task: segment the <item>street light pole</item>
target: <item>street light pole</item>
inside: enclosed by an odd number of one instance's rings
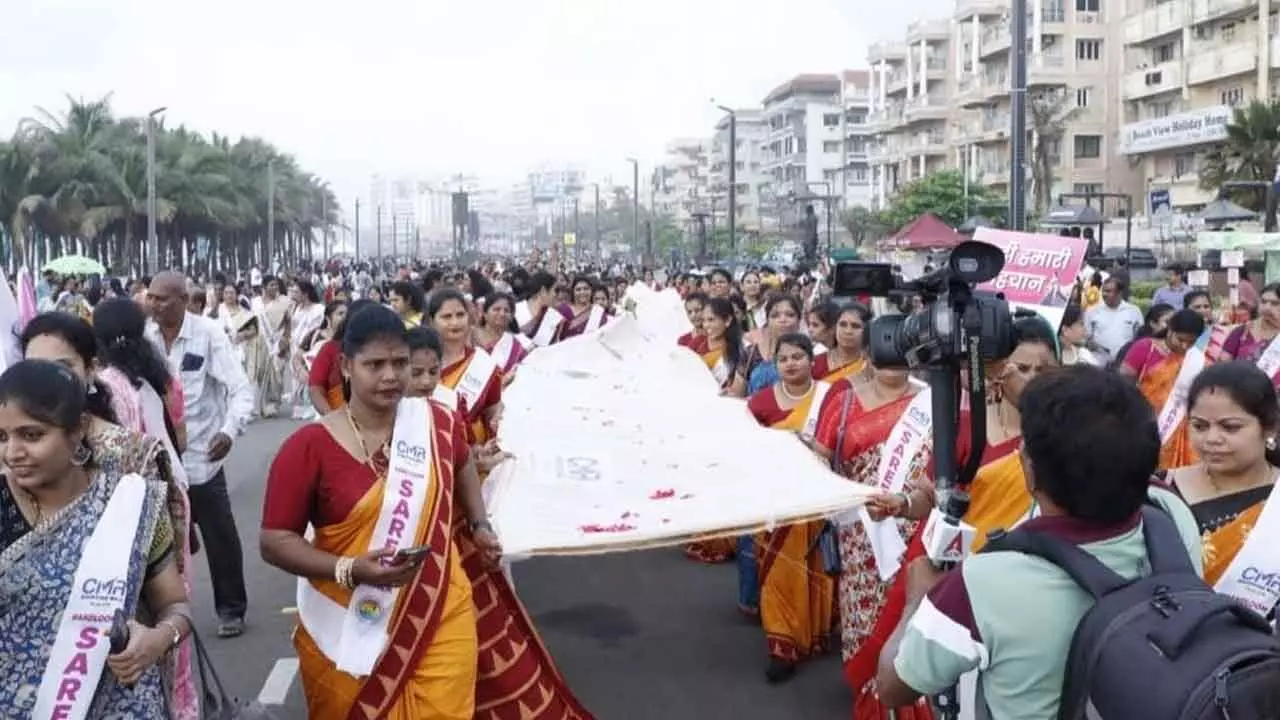
[[[155,117],[164,112],[167,108],[163,106],[153,110],[148,114],[146,124],[146,168],[147,198],[146,202],[147,222],[146,265],[151,275],[159,271],[159,255],[158,238],[156,226],[156,186],[155,167],[156,159],[155,136]]]
[[[728,236],[730,257],[736,256],[736,140],[737,133],[736,122],[736,110],[724,105],[717,105],[718,108],[727,113],[729,118],[728,137],[729,150],[728,159]]]
[[[274,242],[275,220],[275,183],[273,162],[268,160],[267,169],[267,253],[266,263],[268,272],[274,273],[275,246]]]
[[[1011,23],[1010,73],[1011,77],[1010,180],[1009,186],[1010,192],[1008,226],[1010,230],[1021,231],[1026,230],[1026,213],[1025,209],[1027,144],[1026,132],[1027,70],[1027,0],[1013,0]]]
[[[595,249],[596,261],[602,263],[603,259],[602,257],[600,223],[600,186],[598,182],[593,184],[594,188],[594,231]]]
[[[639,196],[638,192],[639,180],[639,169],[638,160],[631,158],[627,158],[627,161],[632,164],[633,168],[633,229],[632,244],[633,252],[635,252],[639,245]]]
[[[361,259],[360,251],[360,200],[357,196],[354,203],[354,233],[355,255],[357,264]]]

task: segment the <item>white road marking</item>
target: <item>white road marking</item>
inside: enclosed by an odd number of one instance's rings
[[[264,705],[283,705],[299,669],[299,661],[295,658],[282,658],[277,660],[271,671],[264,682],[257,698],[258,702]]]

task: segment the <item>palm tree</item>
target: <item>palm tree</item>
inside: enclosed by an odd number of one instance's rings
[[[1071,94],[1059,89],[1035,93],[1028,97],[1027,110],[1028,130],[1030,134],[1029,146],[1031,150],[1030,166],[1035,209],[1039,213],[1047,212],[1052,203],[1052,189],[1056,179],[1054,170],[1061,160],[1061,149],[1070,122],[1079,111]]]
[[[1254,101],[1244,108],[1236,108],[1232,120],[1226,127],[1227,139],[1207,150],[1200,156],[1199,169],[1200,186],[1204,189],[1222,192],[1226,189],[1234,202],[1264,214],[1266,232],[1276,231],[1277,223],[1276,192],[1271,189],[1276,178],[1277,162],[1280,157],[1280,99],[1268,102]],[[1250,183],[1252,187],[1233,190],[1228,183]],[[1260,187],[1264,192],[1256,192]]]
[[[146,140],[144,119],[115,117],[109,96],[91,101],[68,98],[67,108],[59,114],[38,107],[33,118],[21,122],[9,141],[0,141],[0,238],[6,238],[13,262],[36,266],[59,254],[82,251],[120,272],[139,271],[143,235],[138,231],[146,225]],[[156,128],[156,216],[161,266],[171,267],[200,258],[207,269],[238,269],[282,259],[288,263],[313,259],[315,235],[336,223],[341,209],[334,192],[322,180],[301,168],[294,158],[259,138],[232,139],[216,134],[207,137],[183,127],[170,130],[161,125]],[[275,257],[267,258],[268,166],[274,177]]]

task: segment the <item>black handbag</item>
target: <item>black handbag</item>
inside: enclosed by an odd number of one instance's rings
[[[827,520],[815,541],[811,552],[815,550],[819,553],[825,574],[836,576],[840,574],[842,567],[839,546],[837,525],[832,520]],[[835,445],[829,462],[832,471],[838,473],[848,419],[855,390],[850,386],[843,401]]]
[[[202,690],[201,705],[201,720],[273,720],[274,715],[261,704],[255,701],[246,701],[235,698],[227,692],[217,672],[199,635],[192,626],[190,637],[194,651],[194,659],[199,675]]]

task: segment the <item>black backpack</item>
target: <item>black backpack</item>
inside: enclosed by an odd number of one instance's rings
[[[1127,581],[1083,549],[1046,534],[1023,530],[994,534],[982,552],[1014,551],[1039,557],[1059,567],[1096,600],[1077,626],[1070,646],[1058,718],[1062,720],[1258,720],[1280,717],[1280,643],[1266,619],[1225,595],[1215,593],[1196,573],[1172,519],[1156,507],[1146,506],[1141,513],[1151,574]]]

